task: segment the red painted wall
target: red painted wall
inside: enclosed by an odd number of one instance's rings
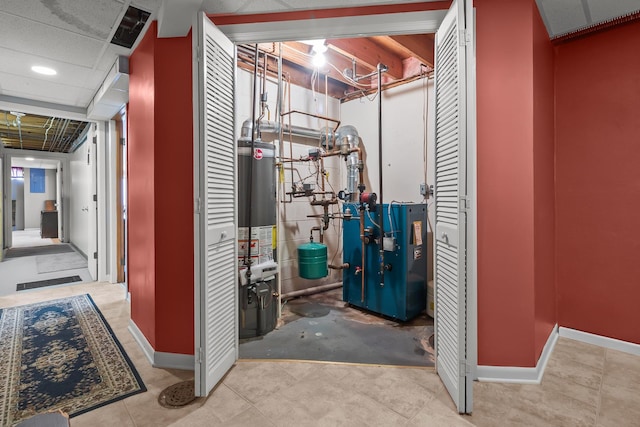
[[[194,288],[193,167],[192,48],[191,35],[186,37],[157,39],[155,60],[156,72],[155,121],[156,246],[156,263],[158,295],[156,299],[157,350],[171,353],[194,354]]]
[[[132,319],[156,351],[171,353],[194,354],[193,224],[193,158],[191,62],[191,37],[168,39],[156,39],[156,23],[154,22],[130,59],[129,146],[129,285],[131,293]]]
[[[637,217],[640,206],[640,119],[640,57],[637,53],[640,45],[640,22],[637,21],[556,46],[557,198],[557,273],[559,322],[563,326],[640,344],[640,311],[637,306],[640,299],[640,222]]]
[[[534,168],[533,158],[534,124],[532,29],[532,1],[484,0],[477,2],[476,20],[477,102],[478,192],[478,364],[483,365],[506,366],[535,366],[536,362],[533,337],[534,323]]]
[[[557,320],[555,265],[555,154],[554,49],[535,3],[533,3],[533,43],[534,143],[534,232],[535,328],[535,358],[538,359]]]
[[[156,265],[155,248],[156,244],[155,221],[155,152],[154,148],[155,132],[155,67],[154,63],[155,47],[155,22],[130,57],[130,74],[128,116],[128,143],[127,147],[128,165],[128,217],[128,282],[131,295],[131,318],[155,349],[156,343]]]
[[[501,366],[535,366],[555,316],[553,289],[553,246],[548,238],[553,222],[553,199],[548,191],[552,185],[550,160],[552,117],[552,86],[549,79],[549,50],[543,35],[534,1],[477,0],[478,194],[478,237],[479,241],[478,302],[478,364]],[[155,266],[143,268],[135,277],[156,277],[155,300],[140,283],[131,287],[142,290],[132,314],[144,325],[151,323],[157,328],[156,351],[192,353],[193,319],[193,277],[192,240],[191,187],[191,173],[173,174],[180,181],[169,183],[168,172],[172,168],[191,172],[191,154],[168,151],[168,141],[191,141],[191,135],[173,132],[171,123],[186,119],[179,110],[185,108],[190,120],[191,102],[181,95],[183,89],[190,95],[190,78],[187,74],[186,44],[154,40],[155,103],[150,122],[137,124],[135,131],[139,135],[151,125],[154,129],[154,138],[138,137],[147,144],[152,140],[154,197],[143,199],[153,204],[155,240],[136,245],[137,250],[155,251]],[[187,197],[179,199],[184,206],[169,202],[171,195],[160,189],[166,185],[171,193],[182,190]],[[168,77],[174,73],[185,78],[183,87]],[[164,234],[178,223],[183,234]],[[156,314],[145,316],[144,308],[153,306]],[[173,268],[180,265],[180,274]]]

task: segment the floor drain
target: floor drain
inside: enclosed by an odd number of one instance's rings
[[[196,399],[194,388],[194,380],[188,380],[170,386],[163,390],[158,397],[158,401],[160,405],[166,408],[178,408],[187,405]]]

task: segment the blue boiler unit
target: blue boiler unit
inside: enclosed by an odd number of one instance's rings
[[[423,204],[383,204],[383,218],[379,219],[379,206],[371,211],[361,211],[358,203],[348,203],[343,206],[344,219],[343,224],[343,261],[349,265],[343,271],[343,299],[351,305],[403,321],[409,320],[421,313],[426,308],[427,278],[427,206]],[[384,244],[384,280],[382,280],[380,257],[380,244]],[[379,220],[382,220],[385,237],[384,241],[380,237]],[[364,218],[364,245],[361,237],[361,229],[360,218]]]

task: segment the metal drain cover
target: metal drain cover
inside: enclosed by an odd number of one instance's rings
[[[177,408],[185,406],[193,402],[196,398],[194,388],[194,380],[188,380],[170,386],[163,390],[158,397],[158,401],[160,405],[166,408]]]
[[[330,307],[325,306],[317,303],[311,302],[312,303],[296,304],[292,304],[289,306],[289,310],[294,313],[300,316],[310,318],[315,318],[322,317],[328,315],[330,311]]]

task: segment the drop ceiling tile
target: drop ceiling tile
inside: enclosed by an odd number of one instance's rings
[[[549,31],[552,36],[561,35],[585,26],[589,23],[583,9],[581,0],[542,0],[540,3],[542,4]]]
[[[89,89],[48,82],[44,82],[40,80],[31,79],[20,76],[3,76],[1,91],[2,95],[6,95],[72,106],[81,107],[86,107],[92,98],[94,92]]]
[[[52,27],[44,24],[36,23],[20,17],[10,15],[0,12],[0,27],[4,36],[0,39],[0,46],[38,56],[81,66],[92,67],[101,51],[104,43],[91,38]]]
[[[230,13],[236,13],[240,9],[244,7],[247,3],[251,3],[251,0],[204,0],[203,5],[203,10],[205,10],[209,13],[215,14]]]
[[[44,24],[104,41],[107,40],[112,28],[116,25],[119,16],[123,11],[124,6],[121,2],[114,0],[93,0],[89,1],[65,0],[50,1],[44,0],[3,0],[0,4],[0,10],[21,17]]]
[[[4,80],[4,74],[21,76],[28,78],[72,86],[83,87],[89,89],[94,89],[100,81],[96,83],[96,79],[92,77],[95,73],[90,67],[84,67],[34,56],[26,54],[23,52],[0,47],[0,58],[4,58],[0,63],[0,78]],[[37,64],[51,67],[57,71],[56,76],[44,76],[31,71],[30,67]]]
[[[152,13],[156,12],[159,7],[161,2],[158,0],[133,0],[130,5],[149,12]]]
[[[640,0],[617,0],[613,1],[609,0],[588,0],[588,4],[590,9],[592,18],[594,23],[602,22],[614,18],[628,14],[640,10]]]

